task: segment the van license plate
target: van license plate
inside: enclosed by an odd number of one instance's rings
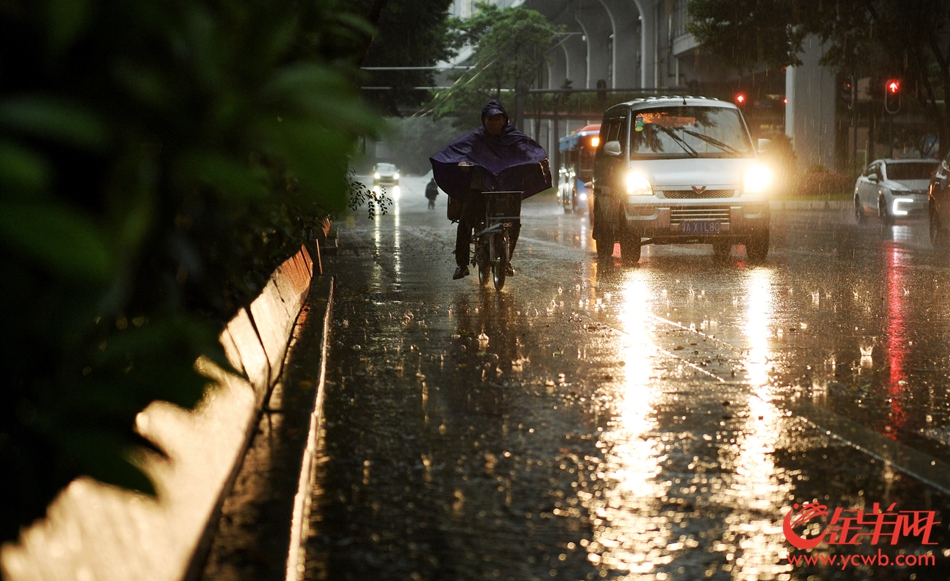
[[[682,221],[679,226],[679,230],[681,234],[720,234],[720,223],[717,221]]]

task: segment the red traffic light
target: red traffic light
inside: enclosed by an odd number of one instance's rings
[[[890,79],[885,83],[884,105],[885,111],[891,114],[895,114],[899,112],[901,105],[902,96],[901,91],[900,81],[896,79]]]
[[[740,93],[736,94],[735,99],[736,103],[740,105],[744,105],[746,101],[746,97],[743,93]]]

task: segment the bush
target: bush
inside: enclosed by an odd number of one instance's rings
[[[797,187],[794,192],[795,196],[801,197],[822,198],[848,196],[854,184],[854,180],[847,175],[828,171],[822,166],[816,166],[811,168],[799,179]]]
[[[151,486],[132,459],[143,443],[132,430],[135,414],[155,399],[192,407],[203,393],[205,381],[192,367],[201,354],[227,367],[217,337],[225,321],[257,294],[267,273],[300,247],[304,233],[322,227],[322,218],[347,206],[347,159],[357,133],[373,133],[378,120],[361,103],[350,80],[358,73],[340,50],[368,31],[356,18],[342,16],[334,0],[279,0],[234,2],[105,0],[65,3],[55,0],[13,1],[0,10],[0,257],[5,271],[0,316],[5,326],[0,345],[6,387],[0,407],[0,463],[3,467],[0,540],[14,539],[20,527],[41,516],[55,493],[80,474],[150,493]]]

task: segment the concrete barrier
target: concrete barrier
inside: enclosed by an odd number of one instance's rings
[[[165,402],[153,402],[136,417],[136,430],[169,454],[167,458],[147,454],[142,457],[142,467],[156,485],[158,496],[154,498],[103,484],[88,478],[79,478],[68,485],[48,507],[47,516],[22,532],[18,542],[5,544],[0,551],[0,568],[6,581],[72,580],[85,581],[177,581],[196,577],[202,565],[202,552],[209,546],[223,498],[229,493],[272,387],[281,375],[292,330],[307,299],[313,276],[313,263],[305,247],[275,270],[260,296],[246,309],[239,311],[221,335],[221,342],[232,366],[247,378],[230,373],[203,359],[195,365],[210,380],[205,395],[195,410],[186,410]]]

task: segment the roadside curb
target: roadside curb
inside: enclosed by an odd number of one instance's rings
[[[278,389],[301,313],[325,303],[324,317],[329,313],[329,294],[323,300],[313,294],[332,293],[332,286],[315,285],[314,263],[304,246],[276,269],[259,296],[231,320],[219,338],[232,366],[247,378],[224,371],[208,360],[200,359],[195,366],[210,379],[203,398],[193,411],[156,400],[136,416],[136,430],[168,454],[170,461],[150,454],[142,458],[143,469],[156,485],[157,499],[82,477],[67,485],[47,508],[47,516],[22,531],[18,542],[5,544],[0,551],[0,568],[6,581],[94,579],[98,581],[172,581],[198,579],[219,523],[218,516],[238,477],[247,451]],[[286,562],[287,544],[282,551]]]
[[[245,454],[234,484],[224,501],[220,517],[213,527],[213,541],[198,579],[216,580],[279,581],[297,579],[302,567],[301,544],[308,529],[309,502],[319,430],[321,421],[329,327],[335,282],[333,277],[314,277],[309,297],[294,328],[283,374],[273,390],[259,417],[253,439]]]

